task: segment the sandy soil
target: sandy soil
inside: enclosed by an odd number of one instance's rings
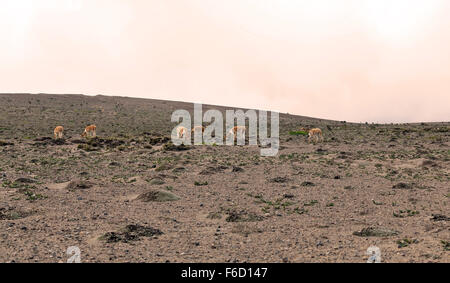
[[[67,262],[66,249],[71,246],[79,246],[82,262],[367,262],[366,250],[371,246],[380,247],[382,262],[450,262],[449,149],[450,123],[433,123],[389,125],[355,124],[281,114],[281,149],[277,157],[261,157],[256,146],[195,146],[185,149],[169,146],[168,137],[175,124],[170,122],[171,113],[176,109],[192,110],[192,104],[104,96],[3,94],[0,98],[0,249],[0,262]],[[304,136],[295,136],[288,133],[304,126],[315,126],[324,129],[324,143],[309,144]],[[79,136],[87,124],[97,124],[99,138],[87,141]],[[65,140],[55,143],[51,138],[53,129],[57,124],[66,127]]]

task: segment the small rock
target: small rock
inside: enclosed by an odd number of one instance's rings
[[[401,182],[393,186],[393,189],[412,189],[412,185],[410,184],[408,184],[406,183]]]
[[[450,219],[450,217],[448,217],[444,215],[436,214],[431,215],[433,216],[431,220],[434,221],[449,221]]]
[[[232,171],[233,172],[240,172],[244,171],[241,167],[235,166],[233,166]]]
[[[94,186],[93,185],[91,182],[79,180],[73,180],[75,181],[71,181],[66,187],[66,189],[71,190],[84,189],[88,189]]]
[[[363,237],[385,237],[394,236],[400,234],[397,231],[386,228],[380,227],[378,228],[374,227],[369,227],[365,228],[360,231],[354,232],[353,235]]]
[[[289,181],[290,180],[286,177],[276,177],[272,179],[271,178],[271,182],[276,183],[285,183]]]
[[[22,177],[15,180],[16,183],[22,183],[27,184],[36,183],[36,180],[30,178]]]
[[[180,199],[180,197],[170,192],[161,190],[151,190],[140,195],[135,199],[140,200],[141,200],[145,202],[159,202],[176,201]]]

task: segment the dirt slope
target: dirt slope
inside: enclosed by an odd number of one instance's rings
[[[366,250],[371,246],[380,247],[382,262],[450,262],[449,248],[450,236],[449,136],[450,123],[437,123],[394,125],[355,124],[280,114],[281,149],[277,157],[261,157],[257,146],[200,146],[185,148],[171,147],[168,137],[175,124],[170,122],[171,113],[176,109],[192,110],[192,104],[154,100],[100,96],[29,94],[0,94],[0,249],[0,262],[65,262],[68,258],[66,251],[69,246],[80,247],[82,262],[367,262]],[[304,136],[293,136],[288,133],[304,125],[323,128],[325,141],[318,144],[308,144]],[[97,124],[99,138],[88,141],[79,138],[85,125]],[[55,125],[63,125],[66,129],[64,141],[55,142],[50,138]],[[204,110],[217,108],[205,105]]]

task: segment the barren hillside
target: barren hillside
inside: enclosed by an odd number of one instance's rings
[[[450,164],[450,123],[433,123],[386,125],[357,124],[280,114],[281,149],[276,157],[261,157],[257,146],[203,146],[175,147],[170,142],[170,133],[175,124],[170,122],[171,114],[176,108],[192,111],[193,105],[188,103],[120,97],[69,95],[0,94],[0,250],[0,262],[66,262],[68,257],[66,251],[69,246],[79,246],[82,262],[367,262],[366,250],[371,246],[379,246],[383,262],[450,262],[450,205]],[[324,142],[311,145],[303,135],[290,135],[299,128],[315,126],[323,130]],[[79,136],[87,124],[97,124],[98,138],[86,140]],[[65,140],[55,141],[51,138],[55,125],[64,125]],[[233,108],[204,106],[204,110]]]

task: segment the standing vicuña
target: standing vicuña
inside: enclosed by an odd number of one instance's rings
[[[227,140],[229,135],[233,135],[233,139],[236,139],[239,134],[242,138],[243,139],[245,139],[246,127],[244,126],[236,126],[232,128],[231,128],[227,135]]]
[[[184,126],[181,126],[177,127],[177,138],[181,139],[182,138],[188,138],[188,132],[187,128],[183,127]]]
[[[84,137],[88,137],[86,136],[92,137],[96,137],[96,126],[94,125],[89,125],[91,126],[87,126],[84,131],[82,135],[80,136]]]
[[[57,126],[54,130],[54,138],[57,139],[61,139],[63,137],[63,133],[64,129],[62,126]]]

